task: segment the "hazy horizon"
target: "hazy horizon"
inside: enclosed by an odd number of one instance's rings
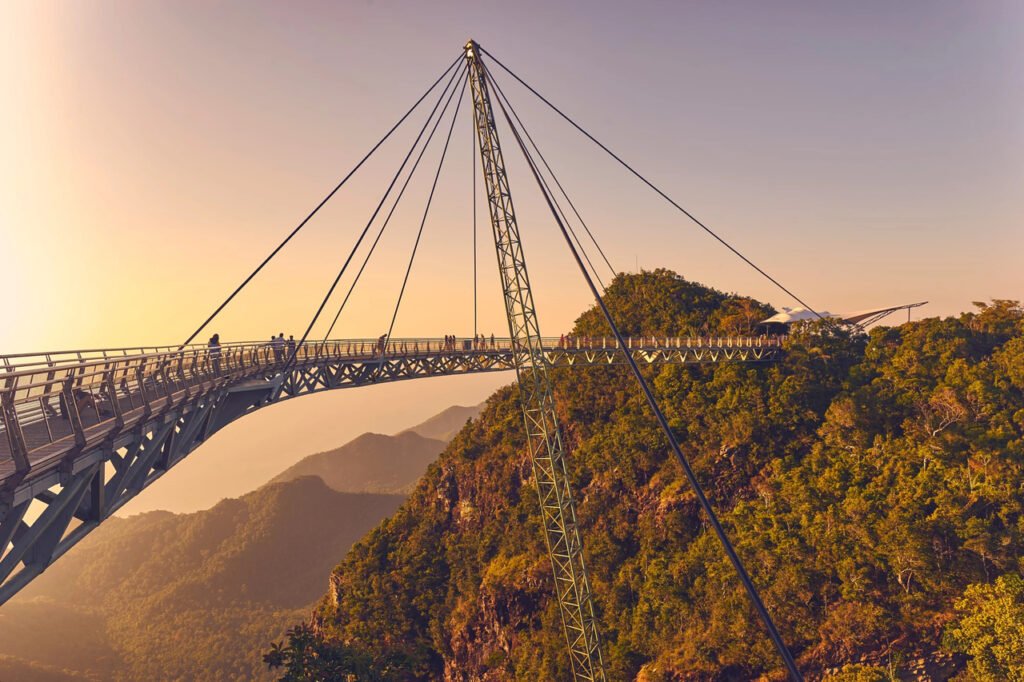
[[[493,391],[515,379],[513,373],[506,371],[492,374],[433,378],[411,382],[388,383],[361,387],[357,391],[341,390],[317,394],[268,406],[225,427],[117,512],[117,516],[127,516],[161,509],[182,514],[208,508],[225,498],[239,497],[263,485],[306,456],[335,449],[366,433],[394,435],[418,425],[455,404],[470,406],[484,401]],[[469,398],[461,403],[437,403],[432,399],[435,394],[456,394]]]
[[[929,299],[922,315],[946,315],[968,309],[972,300],[1024,296],[1024,278],[1016,264],[1024,243],[1019,188],[1024,178],[1024,76],[1018,66],[1024,49],[1024,11],[1017,3],[861,3],[843,6],[741,3],[729,5],[643,3],[584,12],[574,3],[491,4],[306,3],[300,9],[275,3],[110,3],[47,5],[15,1],[2,8],[8,30],[0,75],[9,105],[0,112],[3,286],[17,292],[0,333],[4,353],[68,347],[172,343],[182,340],[319,200],[473,37],[813,306],[838,311]],[[753,295],[778,307],[793,303],[542,108],[495,67],[495,71],[618,270],[667,267],[712,287]],[[414,133],[420,119],[409,122],[214,324],[224,339],[260,339],[277,332],[301,333]],[[472,332],[471,134],[465,105],[395,332],[399,336]],[[543,332],[563,332],[591,301],[524,168],[511,148],[507,155]],[[436,140],[335,335],[376,336],[389,318],[437,157]],[[480,201],[480,329],[487,334],[506,329]]]
[[[929,300],[913,317],[955,314],[989,298],[1024,298],[1024,206],[1024,7],[1018,3],[629,3],[319,3],[145,1],[130,3],[4,3],[0,71],[6,104],[0,111],[0,287],[9,292],[0,337],[2,352],[180,342],[323,197],[473,37],[816,309],[839,311]],[[710,239],[547,111],[496,68],[496,74],[618,271],[669,267],[689,279],[787,307],[795,303]],[[154,487],[166,490],[200,466],[213,491],[255,478],[235,471],[232,485],[213,472],[259,447],[287,467],[282,442],[300,457],[377,419],[409,419],[483,397],[512,378],[510,374],[401,383],[383,390],[339,391],[260,412],[225,430]],[[217,330],[225,341],[301,333],[420,124],[415,116],[201,337]],[[465,103],[394,335],[472,334],[471,134]],[[517,153],[505,150],[543,333],[558,336],[592,303]],[[387,327],[440,148],[436,140],[336,331],[335,337],[375,337]],[[506,329],[483,200],[479,200],[480,332],[503,335]],[[330,318],[351,276],[326,309]]]

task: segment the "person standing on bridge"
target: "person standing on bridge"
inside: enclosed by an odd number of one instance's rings
[[[289,335],[287,342],[287,350],[289,357],[295,354],[296,350],[296,342],[293,335]]]
[[[272,341],[271,343],[276,361],[279,363],[283,361],[285,342],[283,331],[276,337],[272,337]]]
[[[214,374],[219,374],[221,369],[220,356],[221,358],[221,347],[218,333],[214,333],[209,340],[208,345],[208,352],[213,368]]]
[[[492,333],[490,337],[490,347],[492,350],[495,349],[495,335]]]

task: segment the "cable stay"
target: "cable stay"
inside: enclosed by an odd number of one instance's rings
[[[611,264],[604,251],[588,226],[535,142],[516,111],[512,107],[503,91],[484,63],[484,69],[488,76],[490,82],[494,87],[500,98],[505,102],[521,130],[569,206],[594,245],[611,274],[613,278],[618,274]],[[555,201],[556,207],[580,248],[584,252],[584,256],[596,277],[597,272],[588,256],[557,201]],[[598,281],[604,290],[605,286],[598,275]],[[554,198],[549,186],[545,182],[548,192]]]
[[[477,248],[477,189],[475,168],[477,153],[477,144],[476,131],[471,129],[472,137],[470,174],[472,178],[472,238],[473,272],[473,316],[474,338],[477,338],[478,332],[478,282],[477,269],[478,265]]]
[[[445,143],[426,204],[421,221],[397,299],[381,352],[378,367],[378,373],[386,355],[387,343],[391,337],[400,307],[418,249],[444,163],[451,140],[458,114],[468,83],[468,75],[460,90],[460,95],[453,114],[451,123]]]
[[[351,296],[393,216],[423,157],[433,138],[441,119],[439,116],[421,149],[410,171],[405,180],[366,255],[333,319],[320,344],[321,348],[327,341],[335,327],[340,316]]]
[[[756,264],[667,194],[635,169],[618,155],[588,132],[560,109],[485,49],[480,49],[486,54],[506,72],[583,135],[590,140],[632,174],[707,233],[765,278],[797,302],[822,320],[826,319],[783,284]]]
[[[292,351],[280,373],[282,377],[292,365],[298,353],[303,346],[305,342],[351,261],[398,180],[433,117],[449,89],[453,84],[465,74],[465,69],[454,72],[452,76],[423,126],[388,186],[345,261],[341,267],[298,343]],[[443,117],[457,88],[452,89],[437,120],[439,122]]]
[[[569,231],[569,235],[571,235],[573,240],[583,253],[584,258],[587,262],[587,265],[590,266],[590,270],[594,275],[599,285],[601,285],[601,291],[605,291],[604,283],[601,279],[601,275],[597,273],[597,268],[594,267],[594,264],[590,257],[584,249],[579,237],[572,226],[558,202],[554,197],[554,193],[552,193],[551,188],[544,176],[541,176],[541,181],[544,185],[544,187],[548,192],[549,196],[551,196],[555,209],[561,217]],[[486,65],[483,65],[483,71],[487,76],[487,83],[493,86],[500,102],[505,96],[504,94],[495,82],[493,78],[490,78],[490,73],[487,69]],[[614,279],[615,273],[613,268],[609,265],[609,269],[611,269],[611,275]],[[524,133],[528,135],[522,127],[522,123],[521,120],[519,124]],[[602,247],[598,246],[598,251],[600,251]],[[591,239],[593,240],[595,236],[591,235]],[[597,244],[596,239],[593,244]],[[509,102],[506,98],[506,104]],[[540,152],[538,152],[538,156],[540,156]],[[551,177],[555,177],[553,173]],[[537,148],[536,143],[534,148]],[[590,231],[588,228],[588,234]]]
[[[740,578],[750,600],[766,628],[792,679],[799,682],[803,679],[791,654],[763,603],[757,589],[732,545],[669,424],[657,400],[632,355],[625,352],[626,361],[672,449],[729,559]],[[620,348],[627,348],[626,342],[606,305],[564,223],[537,166],[506,108],[503,98],[499,96],[498,104],[555,221],[573,257],[613,334]],[[497,88],[488,72],[486,80]]]
[[[180,346],[179,350],[190,344],[209,324],[250,282],[306,225],[319,211],[405,121],[462,59],[460,54],[445,70],[413,105],[319,203],[256,268],[245,279]]]

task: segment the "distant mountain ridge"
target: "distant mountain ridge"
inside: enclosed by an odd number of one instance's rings
[[[351,546],[399,507],[409,490],[467,420],[479,413],[480,407],[455,406],[415,427],[394,435],[364,434],[340,448],[308,457],[260,488],[237,499],[225,499],[210,509],[188,514],[154,511],[126,518],[110,519],[0,610],[0,682],[66,680],[274,680],[260,660],[268,642],[280,638],[287,627],[304,616],[325,587],[332,568]]]
[[[347,492],[368,492],[388,494],[406,494],[445,446],[445,442],[424,437],[412,431],[407,431],[394,436],[366,433],[337,449],[309,456],[296,463],[274,478],[271,483],[293,480],[302,476],[318,476],[332,489]]]
[[[260,651],[321,593],[330,569],[351,546],[401,504],[405,496],[345,493],[332,490],[318,477],[306,476],[285,482],[270,484],[238,499],[225,500],[209,510],[185,515],[157,512],[110,520],[0,611],[0,657],[20,658],[22,662],[0,659],[0,679],[30,679],[62,669],[95,679],[270,679],[260,663]]]
[[[465,426],[466,422],[479,416],[485,403],[472,406],[451,406],[420,424],[401,433],[414,432],[424,437],[449,442]]]
[[[271,482],[288,481],[304,475],[318,476],[332,489],[347,492],[367,492],[387,494],[407,494],[452,438],[471,419],[480,413],[482,405],[470,406],[453,406],[420,424],[392,436],[372,433],[366,433],[338,448],[306,457],[273,478]]]

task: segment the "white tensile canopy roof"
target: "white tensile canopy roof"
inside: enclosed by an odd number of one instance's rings
[[[927,302],[921,302],[889,307],[864,310],[845,313],[833,313],[826,311],[820,311],[821,317],[841,320],[842,322],[855,325],[866,324],[877,321],[889,314],[898,310],[908,309],[924,305]],[[761,321],[761,324],[788,324],[793,322],[817,319],[818,315],[804,307],[787,308],[783,307],[781,312],[771,317]]]
[[[800,321],[817,319],[817,315],[813,312],[803,307],[787,308],[783,306],[782,311],[766,319],[761,321],[761,324],[768,324],[772,323],[785,324]],[[820,315],[824,317],[839,319],[842,316],[826,311],[820,311]]]

